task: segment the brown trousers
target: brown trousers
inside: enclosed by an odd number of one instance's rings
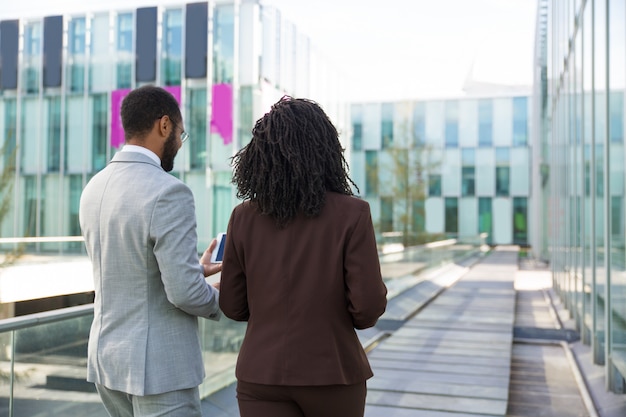
[[[286,386],[255,384],[242,381],[238,381],[237,388],[237,397],[241,417],[363,417],[367,390],[366,381],[353,385],[309,386]]]

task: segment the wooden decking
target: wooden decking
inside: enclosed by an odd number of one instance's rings
[[[369,357],[375,375],[369,382],[365,417],[449,417],[506,416],[515,313],[515,297],[514,280],[517,267],[517,251],[502,249],[493,252],[473,267],[455,283],[371,351]]]

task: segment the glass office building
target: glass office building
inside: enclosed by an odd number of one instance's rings
[[[550,259],[553,271],[554,285],[576,322],[584,342],[592,347],[594,363],[604,366],[607,389],[620,393],[625,392],[626,362],[626,308],[625,185],[626,179],[624,138],[626,62],[626,9],[623,0],[539,0],[536,40],[534,111],[538,129],[534,130],[536,155],[533,176],[539,186],[535,190],[537,198],[533,210],[543,221],[538,226],[539,233],[533,245],[536,255]]]
[[[351,174],[364,198],[368,200],[372,208],[372,214],[379,236],[407,233],[418,238],[414,242],[448,237],[466,239],[486,233],[488,243],[529,245],[530,223],[532,219],[529,211],[531,159],[529,141],[532,103],[527,94],[379,103],[351,104],[352,136]]]
[[[285,94],[314,99],[322,105],[340,131],[346,131],[348,108],[344,101],[339,76],[305,36],[275,8],[262,5],[258,0],[241,0],[198,2],[173,1],[166,6],[134,7],[131,0],[126,8],[111,10],[102,2],[99,10],[81,11],[60,15],[0,20],[0,138],[3,149],[0,169],[10,171],[11,189],[2,197],[9,202],[8,212],[0,226],[0,235],[4,237],[80,236],[78,212],[80,194],[87,181],[106,164],[123,143],[123,132],[119,118],[120,103],[129,90],[145,84],[154,84],[165,87],[179,100],[190,139],[179,151],[173,173],[190,186],[195,195],[200,250],[219,232],[224,231],[232,208],[237,202],[231,179],[230,156],[248,142],[254,122]],[[42,251],[81,250],[81,242],[63,243],[41,243],[32,248]]]

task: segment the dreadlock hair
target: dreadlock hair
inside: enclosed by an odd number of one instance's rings
[[[344,150],[339,142],[337,130],[328,117],[316,102],[306,99],[296,99],[285,95],[254,126],[250,143],[238,151],[232,158],[234,169],[232,183],[236,185],[238,198],[255,202],[262,214],[272,216],[279,228],[283,228],[297,215],[301,213],[308,217],[314,217],[319,214],[325,202],[325,192],[330,191],[353,196],[351,185],[358,189],[347,173],[348,165],[343,155]]]

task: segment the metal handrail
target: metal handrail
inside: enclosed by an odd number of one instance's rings
[[[45,324],[81,317],[87,316],[93,312],[94,304],[87,304],[78,306],[70,307],[38,313],[31,314],[17,317],[9,318],[0,320],[0,333],[28,328],[37,325]]]
[[[85,239],[81,236],[52,236],[50,237],[20,237],[4,238],[0,238],[0,244],[21,243],[27,243],[60,242],[58,243],[67,242],[81,242]]]

